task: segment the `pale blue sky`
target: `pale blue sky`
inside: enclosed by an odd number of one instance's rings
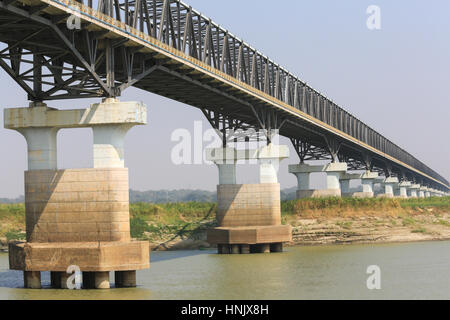
[[[279,63],[380,132],[446,177],[450,178],[449,126],[450,112],[450,41],[450,2],[446,0],[423,1],[401,0],[394,1],[334,0],[307,1],[291,0],[226,0],[185,0],[192,6]],[[130,88],[121,99],[144,101],[149,109],[149,125],[130,130],[126,142],[126,166],[130,168],[130,186],[137,190],[193,188],[214,190],[218,180],[216,167],[198,165],[176,166],[171,163],[170,154],[174,143],[170,141],[171,133],[178,128],[192,129],[196,120],[203,120],[205,129],[209,127],[201,112],[194,108],[148,93]],[[18,133],[0,128],[0,197],[13,197],[23,194],[23,172],[26,168],[26,142]],[[59,168],[86,167],[92,166],[91,133],[88,129],[61,131],[59,135]],[[4,72],[0,70],[0,108],[27,106],[26,95]],[[369,31],[366,26],[366,8],[373,4],[381,7],[381,31]],[[296,177],[287,173],[287,164],[299,162],[295,152],[291,149],[291,158],[283,162],[279,176],[283,188],[296,185]],[[257,166],[238,169],[238,181],[245,183],[257,182]],[[81,108],[99,100],[52,101],[49,106],[63,108]]]

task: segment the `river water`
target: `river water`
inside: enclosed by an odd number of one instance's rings
[[[213,251],[197,251],[155,252],[151,253],[151,268],[137,273],[139,288],[100,290],[59,290],[49,289],[50,279],[48,271],[42,274],[44,289],[40,290],[23,289],[22,272],[8,270],[8,258],[6,253],[0,253],[0,299],[175,299],[232,299],[268,299],[272,300],[323,299],[450,299],[450,242],[424,242],[422,243],[305,247],[286,248],[286,252],[278,254],[248,255],[218,255]],[[375,264],[381,269],[381,290],[371,290],[367,289],[367,267]]]

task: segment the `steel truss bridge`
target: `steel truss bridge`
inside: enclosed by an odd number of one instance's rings
[[[227,136],[228,129],[260,128],[269,141],[277,129],[282,136],[290,138],[302,162],[311,159],[348,162],[350,170],[369,170],[411,181],[447,192],[450,187],[448,181],[423,163],[340,107],[281,66],[186,4],[178,0],[75,0],[0,0],[0,42],[4,43],[0,50],[0,65],[28,95],[29,101],[40,102],[51,100],[102,97],[117,97],[130,86],[158,94],[201,109],[211,124],[222,136],[224,144],[237,137]]]

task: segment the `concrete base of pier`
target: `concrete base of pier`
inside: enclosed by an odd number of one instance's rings
[[[218,253],[225,254],[276,252],[282,250],[281,243],[292,241],[292,230],[291,226],[281,225],[280,190],[280,184],[274,184],[232,185],[218,185],[218,204],[217,219],[219,223],[219,227],[207,231],[207,241],[212,244],[218,244]]]
[[[221,227],[208,230],[207,234],[208,242],[213,244],[217,244],[219,253],[249,253],[247,247],[262,244],[274,246],[270,252],[278,252],[281,250],[274,249],[278,246],[282,251],[282,243],[292,241],[292,231],[290,226],[279,225],[281,226],[266,226],[244,227],[237,227],[233,228]],[[229,252],[223,252],[223,246],[229,246]],[[240,248],[238,252],[237,245]]]
[[[276,253],[283,252],[283,243],[266,243],[262,244],[255,244],[251,245],[247,244],[242,245],[238,244],[218,244],[217,246],[219,254],[240,254],[263,253]]]
[[[41,273],[36,271],[24,271],[24,287],[30,289],[41,289]]]
[[[115,274],[115,286],[119,288],[123,288],[136,287],[136,271],[116,271]]]
[[[126,272],[149,268],[149,244],[145,241],[134,241],[130,238],[128,169],[124,168],[124,142],[126,133],[134,126],[146,123],[146,108],[143,104],[135,102],[120,102],[114,99],[106,99],[101,103],[91,105],[88,109],[59,110],[42,106],[30,108],[5,109],[5,128],[16,130],[26,138],[28,149],[28,170],[25,175],[26,242],[10,242],[9,247],[9,269],[24,271],[24,283],[26,288],[41,288],[40,273],[44,271],[51,271],[51,285],[55,288],[67,288],[70,275],[66,272],[74,266],[83,273],[83,288],[110,289],[109,271]],[[93,128],[93,158],[94,168],[57,170],[57,131],[65,128]],[[122,282],[127,284],[132,283],[132,275],[128,274]]]
[[[84,272],[119,271],[139,270],[149,268],[149,249],[148,242],[144,241],[114,242],[89,242],[45,243],[9,242],[9,259],[10,269],[17,270],[42,272],[44,271],[61,272],[65,273],[69,265],[76,265]]]

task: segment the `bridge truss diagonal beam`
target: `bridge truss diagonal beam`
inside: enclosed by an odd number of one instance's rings
[[[376,170],[390,166],[390,173],[422,180],[432,185],[448,189],[448,181],[433,170],[349,113],[325,96],[230,32],[181,1],[177,0],[24,0],[12,1],[4,0],[0,2],[0,41],[11,47],[1,55],[0,65],[28,94],[31,100],[43,100],[118,96],[129,87],[133,86],[205,109],[220,111],[226,115],[236,117],[259,128],[279,129],[281,134],[289,138],[310,143],[315,149],[329,151],[334,161],[345,158],[354,160],[354,167],[372,168]],[[24,41],[23,36],[9,35],[3,30],[32,30],[27,24],[33,24],[34,31],[45,26],[52,31],[45,35],[37,34]],[[80,30],[69,30],[65,23],[72,17],[80,18]],[[17,67],[34,61],[31,74],[21,75]],[[41,50],[52,45],[67,50],[66,55],[56,50],[52,54]],[[275,113],[269,118],[280,119],[269,125],[261,115],[261,111],[266,114]],[[23,52],[37,57],[32,59],[16,58]],[[340,148],[332,148],[335,142]]]

